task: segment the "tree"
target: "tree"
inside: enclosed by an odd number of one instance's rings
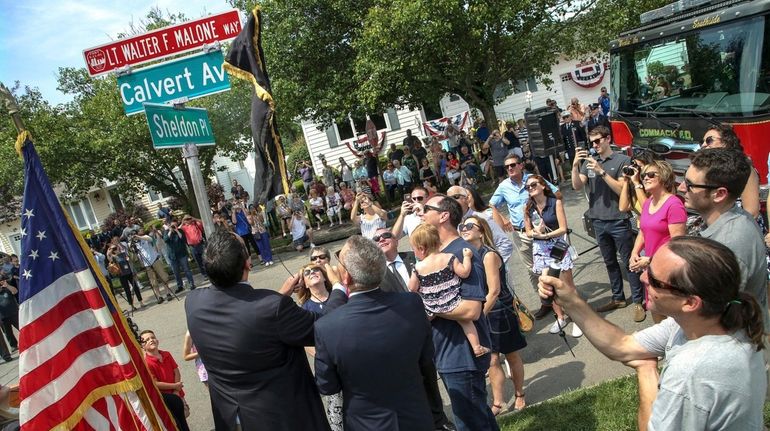
[[[496,124],[494,105],[514,92],[511,83],[535,77],[544,79],[561,54],[579,54],[605,50],[609,41],[621,30],[638,21],[638,11],[663,2],[650,0],[634,0],[625,3],[618,0],[597,1],[543,0],[518,0],[494,2],[443,0],[307,0],[289,3],[278,0],[263,0],[262,4],[264,20],[263,41],[278,107],[292,118],[308,118],[325,125],[353,114],[380,112],[391,106],[419,107],[422,103],[434,103],[448,93],[459,95],[480,111],[488,123]],[[241,7],[250,6],[248,0],[231,0],[232,4]]]

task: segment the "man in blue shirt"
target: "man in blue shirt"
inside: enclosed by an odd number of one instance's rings
[[[533,264],[532,245],[532,239],[527,236],[524,227],[524,208],[530,197],[525,187],[526,182],[529,175],[523,172],[523,164],[519,156],[512,154],[507,156],[504,162],[504,167],[508,175],[508,179],[501,182],[490,199],[490,205],[493,209],[493,216],[496,222],[507,232],[513,231],[513,241],[520,257],[525,266],[529,276],[532,287],[537,291],[538,275],[532,271]],[[550,313],[551,307],[541,300],[541,309],[534,314],[537,319],[541,319]],[[497,210],[502,204],[507,204],[508,208],[509,220],[504,220]],[[558,188],[549,183],[549,187],[555,192],[558,192]]]
[[[609,116],[610,108],[610,100],[608,92],[606,87],[601,87],[601,93],[598,98],[598,102],[601,108],[601,110],[604,116]]]
[[[500,430],[487,403],[487,392],[485,382],[485,374],[490,364],[490,353],[475,357],[461,327],[455,320],[473,320],[478,332],[481,345],[488,345],[490,338],[488,322],[481,312],[487,291],[483,276],[484,272],[480,257],[473,247],[459,236],[457,228],[462,218],[462,208],[458,202],[442,194],[435,194],[423,207],[423,222],[432,224],[438,229],[441,242],[441,253],[450,253],[460,258],[465,247],[473,250],[473,267],[469,276],[461,281],[460,294],[463,300],[460,305],[449,313],[436,314],[432,322],[433,341],[435,352],[435,364],[449,395],[457,429],[473,431]]]

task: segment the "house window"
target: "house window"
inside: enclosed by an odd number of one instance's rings
[[[79,229],[90,229],[97,226],[97,222],[90,202],[87,198],[80,201],[71,203],[66,205],[66,210]]]
[[[163,199],[164,197],[161,192],[157,192],[153,189],[149,187],[148,188],[147,192],[151,202],[156,202]]]
[[[339,138],[340,142],[354,137],[354,132],[350,121],[349,119],[338,123],[336,123]]]
[[[533,93],[538,91],[537,81],[533,78],[530,78],[525,81],[516,81],[514,88],[514,94],[523,93],[527,91],[533,92]]]
[[[383,130],[388,128],[386,122],[385,116],[382,114],[372,114],[368,116],[372,120],[375,125],[377,130]]]

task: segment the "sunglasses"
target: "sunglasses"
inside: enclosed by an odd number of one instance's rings
[[[722,140],[718,137],[716,137],[710,136],[703,140],[703,144],[708,146],[712,144],[717,141]]]
[[[320,259],[327,260],[329,259],[329,255],[327,254],[321,254],[319,255],[315,255],[310,257],[311,262],[312,261],[315,261]]]
[[[539,184],[540,183],[531,183],[526,185],[523,187],[527,190],[535,190]]]
[[[391,239],[394,237],[393,233],[391,232],[384,232],[380,235],[376,235],[371,239],[375,242],[379,242],[380,240]]]
[[[653,179],[659,176],[659,173],[657,172],[651,171],[653,172],[645,172],[640,175],[642,179],[647,178]]]
[[[321,269],[316,267],[314,268],[308,268],[303,271],[303,276],[307,277],[313,273],[320,273],[321,271]]]
[[[462,198],[467,198],[467,195],[463,194],[455,194],[453,195],[449,196],[456,200],[458,200]]]
[[[598,145],[601,142],[603,138],[596,138],[598,139],[590,140],[591,145],[592,144]]]
[[[475,227],[481,230],[481,226],[475,223],[469,222],[468,223],[460,224],[458,226],[458,230],[461,232],[469,231],[473,229]]]
[[[426,198],[423,196],[412,196],[411,199],[418,202],[422,201]]]
[[[439,208],[431,205],[424,204],[426,205],[423,205],[423,212],[426,213],[429,211],[432,211],[440,212],[444,211]]]
[[[694,188],[701,188],[710,190],[714,190],[719,188],[720,186],[716,185],[700,184],[696,184],[691,182],[687,179],[685,178],[684,182],[687,192],[692,192],[693,187]]]
[[[647,277],[649,281],[650,286],[657,290],[667,290],[672,292],[672,293],[676,292],[684,296],[690,296],[685,290],[680,287],[664,282],[659,280],[654,277],[651,270],[649,266],[646,268],[647,273]]]
[[[521,163],[518,162],[513,162],[515,163],[506,164],[504,167],[507,169],[511,169],[515,167]]]

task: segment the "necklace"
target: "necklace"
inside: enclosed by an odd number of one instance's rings
[[[317,301],[315,302],[324,303],[328,297],[329,296],[323,300],[316,296],[311,292],[311,298],[315,299]]]

